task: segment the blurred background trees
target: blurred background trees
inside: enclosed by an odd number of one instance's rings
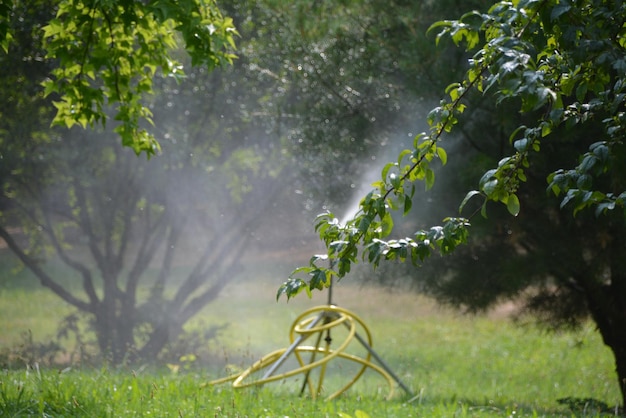
[[[207,67],[197,67],[178,83],[162,74],[152,81],[159,94],[142,98],[160,124],[150,133],[159,139],[163,152],[151,160],[136,157],[131,150],[122,146],[111,131],[96,127],[92,130],[49,128],[54,111],[51,96],[45,97],[42,87],[55,63],[45,58],[41,45],[42,28],[54,13],[55,4],[14,4],[11,40],[7,54],[2,56],[3,103],[0,148],[2,159],[2,211],[0,233],[8,249],[49,289],[77,310],[62,323],[76,332],[90,331],[95,338],[84,353],[98,354],[115,364],[136,360],[151,360],[167,354],[183,334],[185,323],[214,299],[232,278],[242,274],[241,257],[260,243],[260,230],[268,228],[263,218],[271,218],[290,178],[284,175],[280,146],[266,147],[272,134],[259,118],[250,118],[241,97],[253,108],[260,97],[237,68],[231,72],[211,73]],[[66,264],[64,269],[52,269],[48,261]],[[83,335],[79,341],[92,341]]]
[[[56,109],[42,87],[59,61],[45,57],[44,28],[55,15],[57,2],[14,3],[11,10],[9,51],[0,57],[4,68],[1,143],[3,196],[0,232],[9,249],[50,289],[80,312],[63,322],[72,325],[81,317],[95,333],[94,349],[115,363],[140,358],[155,358],[182,335],[185,322],[217,296],[225,284],[242,272],[241,258],[276,238],[276,247],[310,244],[311,232],[306,227],[315,213],[328,205],[346,206],[373,162],[398,147],[396,137],[407,137],[406,129],[415,125],[414,113],[424,108],[423,101],[446,83],[434,74],[461,56],[450,48],[447,64],[432,58],[441,55],[423,33],[431,21],[443,16],[441,5],[421,5],[375,1],[343,4],[298,2],[288,5],[270,1],[222,3],[223,14],[232,18],[241,36],[237,61],[229,68],[191,67],[182,52],[173,51],[173,56],[188,72],[178,80],[158,72],[150,83],[155,94],[142,99],[156,124],[150,131],[163,151],[148,162],[118,145],[110,122],[106,129],[48,128]],[[55,277],[46,260],[65,262],[71,277]]]

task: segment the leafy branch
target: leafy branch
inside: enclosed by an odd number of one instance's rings
[[[3,53],[8,53],[10,44],[13,40],[13,34],[11,28],[9,24],[13,8],[13,4],[12,0],[0,0],[0,48],[5,52]]]
[[[152,124],[150,109],[142,103],[145,94],[153,94],[152,81],[159,69],[163,76],[178,79],[184,77],[183,65],[172,57],[171,53],[177,46],[175,31],[180,32],[193,65],[206,65],[210,70],[219,65],[232,63],[235,56],[231,51],[235,48],[234,38],[237,34],[231,19],[222,16],[214,0],[186,0],[182,1],[156,0],[140,2],[61,0],[56,16],[43,30],[48,59],[55,60],[58,64],[44,85],[46,95],[55,94],[58,99],[54,102],[57,112],[52,124],[69,128],[75,125],[85,127],[104,126],[108,118],[108,107],[115,107],[114,119],[118,122],[115,130],[120,136],[124,145],[133,148],[137,154],[144,153],[149,157],[159,151],[159,144],[155,137],[144,128],[145,123]]]
[[[356,215],[343,226],[331,212],[319,215],[316,229],[328,250],[328,254],[312,256],[309,266],[296,269],[285,283],[279,288],[277,298],[284,294],[290,299],[304,289],[310,294],[311,290],[330,286],[333,276],[340,278],[346,275],[356,261],[359,244],[363,243],[366,247],[363,257],[377,267],[382,258],[404,260],[408,257],[415,263],[428,257],[434,248],[446,254],[468,238],[466,228],[470,225],[465,218],[452,217],[444,219],[444,226],[416,232],[414,239],[406,238],[399,240],[383,241],[393,230],[393,219],[387,208],[397,209],[400,205],[404,207],[404,215],[410,211],[415,191],[414,181],[423,180],[428,191],[434,184],[435,175],[429,164],[436,157],[445,165],[447,158],[446,150],[438,145],[445,133],[449,133],[466,107],[462,102],[475,85],[480,82],[480,76],[466,80],[463,87],[459,84],[452,85],[447,90],[452,102],[441,101],[440,106],[429,112],[430,137],[423,132],[415,137],[413,150],[406,149],[400,153],[397,162],[387,164],[382,171],[382,181],[373,184],[379,189],[369,193],[360,203],[360,208]],[[337,266],[337,270],[319,266],[316,262],[330,258]],[[310,278],[308,282],[294,275],[307,274]],[[403,165],[408,156],[408,164]],[[481,73],[487,70],[486,64]]]
[[[427,190],[434,185],[434,173],[429,164],[436,157],[445,165],[447,155],[439,145],[445,133],[450,133],[465,109],[465,100],[469,91],[492,94],[498,104],[508,100],[516,100],[522,113],[537,114],[535,126],[518,126],[509,137],[513,153],[501,159],[496,167],[486,172],[479,181],[479,188],[468,193],[459,206],[461,211],[470,199],[480,195],[483,201],[481,211],[485,217],[487,201],[502,202],[514,217],[521,211],[517,190],[525,180],[531,152],[540,152],[540,142],[561,129],[583,123],[604,114],[605,130],[610,143],[601,142],[593,145],[575,170],[556,172],[547,179],[554,194],[565,193],[562,206],[575,202],[574,213],[595,204],[599,213],[623,205],[626,193],[605,193],[590,190],[592,180],[608,170],[612,144],[619,143],[624,136],[623,79],[616,81],[614,75],[625,66],[623,26],[609,26],[601,33],[595,28],[580,28],[577,22],[584,21],[590,11],[574,8],[568,2],[521,0],[515,4],[507,2],[496,3],[486,14],[471,12],[456,20],[435,23],[430,29],[440,29],[437,40],[448,35],[457,46],[464,42],[468,51],[482,45],[469,61],[469,67],[462,82],[448,86],[449,102],[444,100],[428,114],[429,134],[422,133],[415,137],[413,149],[401,151],[397,162],[387,164],[382,171],[382,180],[374,183],[375,190],[362,199],[357,214],[342,225],[331,212],[318,216],[316,230],[327,248],[327,254],[312,256],[308,266],[296,269],[278,291],[277,298],[284,294],[289,298],[304,290],[323,289],[331,284],[333,276],[340,279],[347,274],[359,255],[375,267],[383,260],[409,260],[417,266],[435,251],[445,255],[467,241],[469,220],[461,217],[445,217],[443,225],[415,232],[412,238],[385,240],[393,231],[393,220],[389,210],[404,209],[404,215],[410,210],[415,196],[415,182],[424,181]],[[577,62],[582,54],[566,52],[589,47],[590,43],[602,43],[593,61]],[[606,5],[596,8],[609,15],[612,11]],[[319,266],[320,261],[330,261],[330,267]],[[566,30],[574,25],[576,30]]]

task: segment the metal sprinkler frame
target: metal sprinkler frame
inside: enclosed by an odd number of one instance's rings
[[[321,394],[327,366],[332,359],[341,358],[361,364],[361,367],[351,380],[338,390],[326,397],[327,400],[334,399],[349,389],[363,374],[368,368],[375,371],[385,378],[389,386],[388,400],[394,393],[394,380],[409,396],[413,396],[411,391],[383,360],[372,347],[372,339],[370,331],[362,319],[350,311],[335,305],[332,300],[332,290],[333,284],[332,277],[328,289],[328,304],[307,309],[296,318],[290,327],[290,345],[286,348],[279,349],[264,356],[242,372],[209,382],[205,385],[215,385],[232,381],[233,388],[241,388],[259,385],[288,378],[300,374],[305,374],[300,394],[302,395],[308,387],[311,398],[315,399]],[[346,339],[335,349],[331,348],[332,339],[331,330],[336,327],[345,327],[348,332]],[[368,352],[364,358],[344,351],[355,338]],[[292,354],[296,357],[300,367],[277,374],[278,370]],[[319,377],[316,385],[311,377],[311,371],[319,367]],[[307,339],[316,335],[315,346],[302,345]],[[251,375],[267,369],[260,379],[251,380]],[[311,353],[308,362],[303,358],[303,353]],[[357,325],[362,328],[365,336],[357,332]],[[372,363],[373,358],[378,364]],[[318,359],[317,354],[323,355]]]

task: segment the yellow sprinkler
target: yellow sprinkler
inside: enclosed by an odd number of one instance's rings
[[[322,392],[328,364],[331,360],[341,358],[358,364],[356,373],[343,387],[328,396],[327,400],[333,399],[348,390],[363,374],[368,368],[377,372],[387,381],[389,388],[388,399],[394,395],[394,380],[407,394],[411,395],[411,391],[391,370],[372,348],[372,338],[369,330],[361,318],[349,311],[331,304],[329,291],[329,304],[308,309],[295,319],[290,329],[290,346],[277,350],[264,356],[242,372],[220,379],[209,382],[209,386],[232,381],[233,388],[240,388],[263,384],[288,378],[300,374],[305,374],[300,394],[303,394],[308,386],[311,398],[316,399]],[[367,353],[364,357],[349,353],[345,350],[355,340],[366,349]],[[342,335],[346,338],[335,348],[331,348],[332,339],[331,330],[343,327]],[[278,373],[279,369],[292,354],[297,360],[299,367]],[[317,371],[317,384],[313,379],[311,373],[313,369]],[[303,345],[308,340],[315,340],[314,345]],[[372,359],[376,360],[377,364],[373,363]],[[303,358],[307,354],[308,359]]]

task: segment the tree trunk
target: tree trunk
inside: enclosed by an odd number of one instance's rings
[[[154,359],[160,354],[168,343],[174,341],[182,333],[183,329],[181,325],[172,317],[169,321],[165,321],[161,323],[155,328],[152,331],[148,340],[142,348],[138,352],[138,358],[145,359]]]
[[[606,298],[609,303],[609,311],[611,316],[609,325],[611,329],[607,334],[607,338],[605,338],[604,332],[600,330],[605,340],[612,342],[607,344],[613,351],[616,363],[616,370],[622,396],[622,404],[623,412],[626,416],[626,240],[623,234],[619,232],[612,237],[608,250],[610,257],[609,263],[611,275],[611,279],[605,290],[607,294]],[[620,226],[622,220],[620,216],[617,221]]]
[[[612,317],[608,315],[597,316],[598,309],[592,309],[592,314],[605,344],[611,349],[614,355],[618,380],[622,395],[622,408],[626,407],[626,316],[625,312],[618,313],[615,309],[609,308],[608,310],[612,311],[616,314]],[[603,302],[607,305],[612,304],[610,296]]]
[[[581,274],[576,280],[583,288],[590,314],[596,324],[604,342],[612,351],[614,356],[618,383],[622,396],[622,412],[626,414],[626,238],[620,233],[616,233],[611,238],[607,245],[596,254],[594,259],[604,259],[601,264],[609,267],[610,277],[605,277],[592,270]]]
[[[622,263],[621,259],[611,261],[611,280],[602,284],[595,281],[577,281],[585,286],[584,292],[586,297],[589,311],[602,337],[603,341],[612,351],[614,355],[618,382],[622,396],[622,408],[626,408],[626,295],[621,291],[626,275],[626,271],[614,270],[617,265]]]

